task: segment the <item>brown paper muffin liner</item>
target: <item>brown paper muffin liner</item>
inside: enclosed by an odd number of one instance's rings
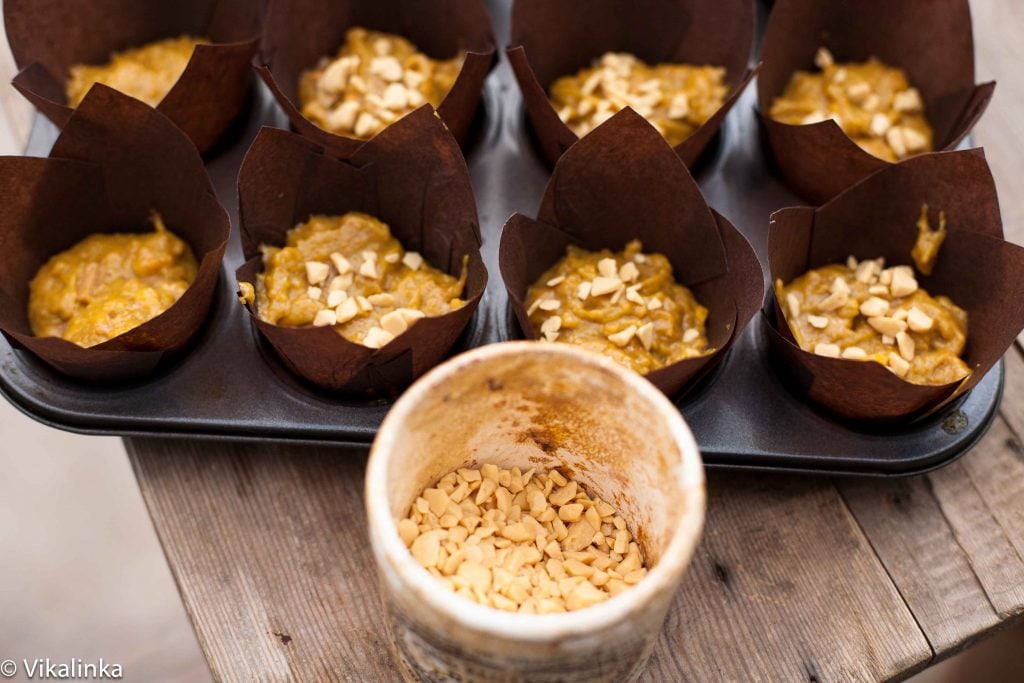
[[[773,120],[768,116],[773,100],[782,93],[795,70],[816,70],[812,60],[819,47],[828,47],[838,62],[863,61],[873,56],[906,72],[911,84],[920,91],[928,120],[934,131],[934,150],[953,150],[970,131],[990,101],[996,83],[975,84],[974,55],[970,11],[967,0],[917,0],[905,2],[849,2],[845,0],[779,0],[774,6],[765,31],[761,54],[764,66],[758,78],[758,113],[767,149],[783,179],[796,193],[818,205],[870,174],[893,164],[863,151],[831,120],[809,125],[790,125]]]
[[[691,169],[718,131],[724,118],[757,72],[749,67],[755,29],[755,3],[750,0],[648,0],[626,3],[615,0],[516,0],[513,7],[510,45],[507,54],[523,95],[525,106],[541,152],[551,165],[580,138],[559,118],[548,97],[548,87],[559,77],[576,73],[609,50],[630,52],[648,63],[671,62],[725,67],[729,92],[719,111],[674,150]]]
[[[488,13],[482,0],[434,0],[427,2],[412,0],[271,0],[266,13],[263,40],[256,61],[256,69],[283,108],[295,130],[337,156],[350,155],[363,144],[363,140],[333,134],[320,128],[302,115],[298,97],[298,85],[303,72],[315,66],[322,57],[334,55],[342,44],[347,30],[357,26],[404,36],[431,58],[448,59],[465,49],[466,59],[452,89],[441,103],[438,113],[458,142],[465,143],[480,102],[484,80],[495,62],[495,43]]]
[[[67,103],[65,84],[71,66],[81,63],[105,63],[112,53],[183,34],[209,38],[212,44],[197,46],[185,71],[157,108],[183,130],[202,153],[208,151],[243,110],[252,80],[250,63],[259,43],[259,9],[257,0],[197,0],[193,2],[167,2],[163,0],[4,0],[3,9],[8,39],[19,71],[12,84],[58,127],[64,128],[74,111]]]
[[[392,396],[445,357],[469,323],[484,291],[488,277],[479,252],[481,242],[474,199],[465,163],[456,142],[426,104],[380,133],[344,161],[331,157],[322,146],[283,130],[263,128],[243,162],[239,178],[240,213],[243,250],[248,261],[236,271],[238,282],[253,282],[263,266],[260,244],[283,245],[288,231],[314,214],[340,215],[352,211],[366,212],[385,222],[405,249],[419,251],[430,264],[458,277],[465,255],[470,256],[465,294],[466,306],[442,316],[425,317],[378,351],[341,337],[332,327],[284,327],[260,320],[251,306],[246,306],[255,325],[288,367],[298,375],[327,390],[362,396]]]
[[[1007,350],[1024,326],[1024,249],[1003,240],[996,190],[982,150],[928,154],[914,157],[874,174],[817,209],[802,207],[782,209],[772,215],[769,231],[769,264],[771,277],[787,283],[811,269],[833,263],[844,263],[850,254],[860,259],[885,257],[888,265],[912,264],[910,253],[918,234],[916,223],[925,202],[934,218],[940,210],[946,213],[948,233],[931,276],[918,275],[919,285],[933,295],[946,295],[968,312],[968,336],[963,358],[973,371],[964,381],[937,386],[915,385],[900,378],[878,363],[822,357],[802,349],[796,344],[778,301],[773,296],[766,315],[767,334],[783,370],[801,394],[842,418],[883,422],[906,421],[932,411],[974,387]]]
[[[679,396],[719,363],[763,302],[763,274],[755,253],[740,233],[724,217],[710,209],[685,165],[655,129],[628,107],[594,130],[564,154],[553,169],[536,221],[516,213],[504,226],[498,259],[513,311],[525,336],[537,339],[524,304],[528,289],[542,274],[564,256],[570,243],[592,251],[608,248],[619,252],[632,239],[642,239],[644,251],[664,254],[671,262],[676,280],[691,289],[698,300],[709,309],[707,335],[714,354],[683,360],[650,373],[645,376],[668,396]]]
[[[184,348],[206,319],[214,294],[230,228],[228,216],[218,202],[201,159],[192,143],[168,118],[144,104],[104,86],[94,87],[66,124],[48,158],[0,157],[0,189],[5,199],[0,205],[0,242],[7,257],[0,261],[0,329],[14,345],[27,350],[60,372],[84,380],[120,380],[140,377],[152,371],[163,358]],[[95,233],[151,231],[150,214],[159,211],[169,229],[190,245],[200,266],[195,281],[175,304],[154,319],[95,347],[84,348],[58,338],[39,338],[32,335],[27,318],[28,285],[40,267],[52,256]]]

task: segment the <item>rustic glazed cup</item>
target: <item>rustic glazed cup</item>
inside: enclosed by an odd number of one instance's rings
[[[603,357],[568,345],[533,342],[514,342],[486,346],[459,356],[427,373],[396,403],[382,425],[371,452],[366,479],[366,500],[370,537],[379,572],[392,650],[404,678],[411,681],[627,681],[637,678],[653,649],[676,589],[698,543],[704,519],[705,499],[703,467],[693,436],[675,406],[648,381]],[[632,588],[603,603],[574,612],[540,615],[503,612],[454,595],[416,562],[400,538],[396,527],[419,493],[453,469],[484,464],[546,470],[558,467],[578,480],[591,494],[611,503],[627,521],[651,568],[647,576]]]

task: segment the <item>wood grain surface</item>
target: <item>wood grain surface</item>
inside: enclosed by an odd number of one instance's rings
[[[724,680],[847,681],[900,679],[1024,616],[1024,361],[1016,348],[1007,357],[1007,383],[1001,414],[982,442],[957,463],[923,476],[899,480],[837,480],[712,472],[706,535],[679,592],[656,651],[645,674],[645,680]],[[227,681],[396,680],[390,658],[379,613],[376,578],[367,543],[361,495],[363,455],[325,449],[266,447],[153,440],[128,440],[127,447],[159,537],[215,677]],[[1024,56],[1018,28],[1024,24],[1024,4],[1007,0],[972,1],[980,80],[999,79],[994,103],[977,129],[1000,187],[1007,237],[1024,243],[1024,79],[1019,72]]]
[[[134,440],[128,446],[147,503],[203,648],[217,677],[226,680],[394,680],[380,619],[374,566],[365,535],[361,490],[363,459],[357,454],[318,449],[199,445],[186,441]],[[681,589],[646,677],[650,680],[752,680],[766,677],[779,680],[874,680],[913,670],[931,660],[931,650],[899,593],[832,484],[824,479],[712,474],[707,535]],[[737,648],[736,643],[758,643],[756,648]]]

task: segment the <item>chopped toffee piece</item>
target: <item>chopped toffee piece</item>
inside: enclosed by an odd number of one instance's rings
[[[725,69],[721,67],[666,63],[650,66],[632,54],[609,52],[575,75],[561,77],[549,87],[549,97],[559,116],[578,136],[582,137],[622,109],[628,106],[647,119],[672,146],[678,145],[709,119],[723,104],[728,88],[724,82]]]
[[[544,340],[575,344],[610,357],[643,375],[678,361],[711,353],[705,331],[708,310],[697,301],[689,289],[674,281],[671,264],[663,254],[641,254],[642,244],[635,239],[621,252],[614,254],[608,250],[589,252],[574,246],[568,246],[567,255],[542,275],[527,293],[526,305],[531,323]]]
[[[465,57],[464,52],[449,60],[435,60],[418,51],[414,45],[401,36],[353,27],[346,32],[346,40],[334,58],[321,58],[317,67],[303,73],[298,87],[302,115],[327,132],[363,139],[371,138],[390,124],[428,102],[437,109],[454,85]]]
[[[945,296],[932,296],[918,285],[913,269],[905,264],[886,268],[883,259],[857,261],[852,256],[845,265],[835,264],[813,269],[787,284],[778,279],[775,284],[777,298],[785,304],[783,310],[795,340],[802,349],[827,357],[878,362],[908,382],[925,385],[938,385],[959,381],[971,373],[970,369],[961,358],[967,335],[967,313]]]
[[[69,105],[73,108],[78,106],[95,83],[101,83],[155,107],[161,102],[174,86],[186,68],[197,45],[208,44],[208,40],[186,36],[162,40],[114,54],[108,63],[101,65],[75,65],[70,68],[70,76],[66,85],[66,92]]]
[[[444,315],[463,306],[462,294],[466,282],[468,257],[464,257],[461,275],[458,279],[427,264],[419,253],[406,251],[384,223],[366,214],[353,212],[340,216],[314,215],[288,232],[285,247],[262,246],[264,270],[253,287],[257,314],[264,321],[283,326],[332,327],[345,338],[372,348],[381,348],[424,317]],[[243,303],[247,301],[248,283],[240,283]]]
[[[171,307],[191,285],[197,274],[197,262],[189,245],[167,230],[160,216],[154,213],[152,219],[155,230],[149,233],[131,234],[95,234],[54,257],[42,266],[30,284],[28,315],[33,334],[38,337],[59,337],[83,347],[95,346],[120,335],[154,318]]]
[[[814,61],[821,71],[815,73],[800,71],[794,73],[782,95],[776,98],[771,106],[770,117],[786,124],[805,125],[833,119],[850,139],[867,152],[886,161],[894,162],[916,154],[931,151],[933,146],[933,132],[924,114],[924,105],[920,93],[910,85],[904,70],[889,66],[874,58],[858,63],[836,63],[828,49],[820,48]]]
[[[490,463],[478,468],[463,468],[445,475],[435,486],[425,489],[410,508],[409,514],[398,523],[399,535],[418,563],[454,592],[472,601],[506,611],[539,614],[573,611],[603,602],[638,583],[647,573],[644,556],[624,520],[608,502],[590,496],[581,485],[553,470],[549,473],[501,469]]]

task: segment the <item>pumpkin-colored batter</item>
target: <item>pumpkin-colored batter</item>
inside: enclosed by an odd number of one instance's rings
[[[545,340],[575,344],[610,357],[626,367],[645,374],[678,361],[712,353],[705,331],[708,310],[698,302],[689,289],[674,280],[671,265],[663,254],[643,254],[641,241],[634,240],[621,252],[613,253],[609,250],[590,252],[574,246],[568,247],[566,256],[547,271],[528,291],[526,301],[530,323]]]
[[[772,102],[770,115],[774,120],[793,125],[805,125],[833,119],[850,139],[867,152],[886,161],[894,162],[913,155],[931,151],[933,147],[933,132],[924,114],[924,105],[919,92],[911,86],[904,70],[886,65],[876,58],[860,63],[836,63],[828,50],[821,47],[814,62],[822,71],[814,73],[797,71],[792,77],[783,93]]]
[[[400,36],[358,28],[351,28],[346,33],[346,39],[335,57],[321,59],[317,67],[302,73],[299,86],[299,98],[302,115],[321,128],[332,133],[368,140],[388,125],[428,102],[437,109],[452,88],[461,69],[465,56],[464,52],[449,60],[435,60],[422,53],[408,40]]]
[[[724,83],[725,69],[721,67],[666,63],[650,66],[632,54],[609,52],[576,74],[559,78],[549,87],[549,97],[560,118],[573,132],[582,137],[628,105],[651,123],[673,147],[678,145],[709,119],[723,104],[729,87]]]
[[[462,272],[458,279],[427,264],[418,253],[406,251],[384,223],[366,214],[352,212],[341,216],[314,215],[288,232],[284,248],[262,245],[264,269],[256,284],[241,283],[242,301],[256,304],[257,314],[264,321],[283,326],[330,326],[346,339],[374,348],[382,347],[423,317],[444,315],[465,305],[461,297],[466,283],[468,256],[464,258]]]
[[[75,65],[71,67],[66,92],[69,106],[74,108],[78,106],[95,83],[101,83],[155,107],[161,102],[177,82],[190,60],[196,45],[210,43],[205,39],[183,36],[162,40],[114,54],[108,63],[101,65]]]
[[[59,337],[84,347],[91,347],[116,337],[158,316],[178,301],[196,277],[197,263],[190,246],[166,229],[159,215],[153,214],[154,232],[141,234],[99,234],[91,236],[52,258],[40,269],[30,285],[28,312],[32,333],[39,337]]]
[[[917,224],[918,236],[914,246],[911,252],[911,256],[918,270],[925,275],[931,275],[941,247],[947,235],[946,218],[944,211],[939,211],[939,225],[938,229],[933,230],[930,224],[927,204],[923,204]]]
[[[795,340],[803,350],[830,357],[879,362],[908,382],[925,385],[939,385],[959,381],[972,371],[961,358],[967,339],[967,313],[946,296],[933,296],[919,287],[912,266],[902,265],[886,268],[883,259],[857,261],[852,255],[846,264],[833,264],[811,270],[787,284],[777,279],[775,291]],[[935,235],[945,233],[943,216],[940,231],[930,231],[925,207],[918,225],[920,232],[915,252],[934,244]],[[931,266],[937,253],[937,245],[927,264]]]

